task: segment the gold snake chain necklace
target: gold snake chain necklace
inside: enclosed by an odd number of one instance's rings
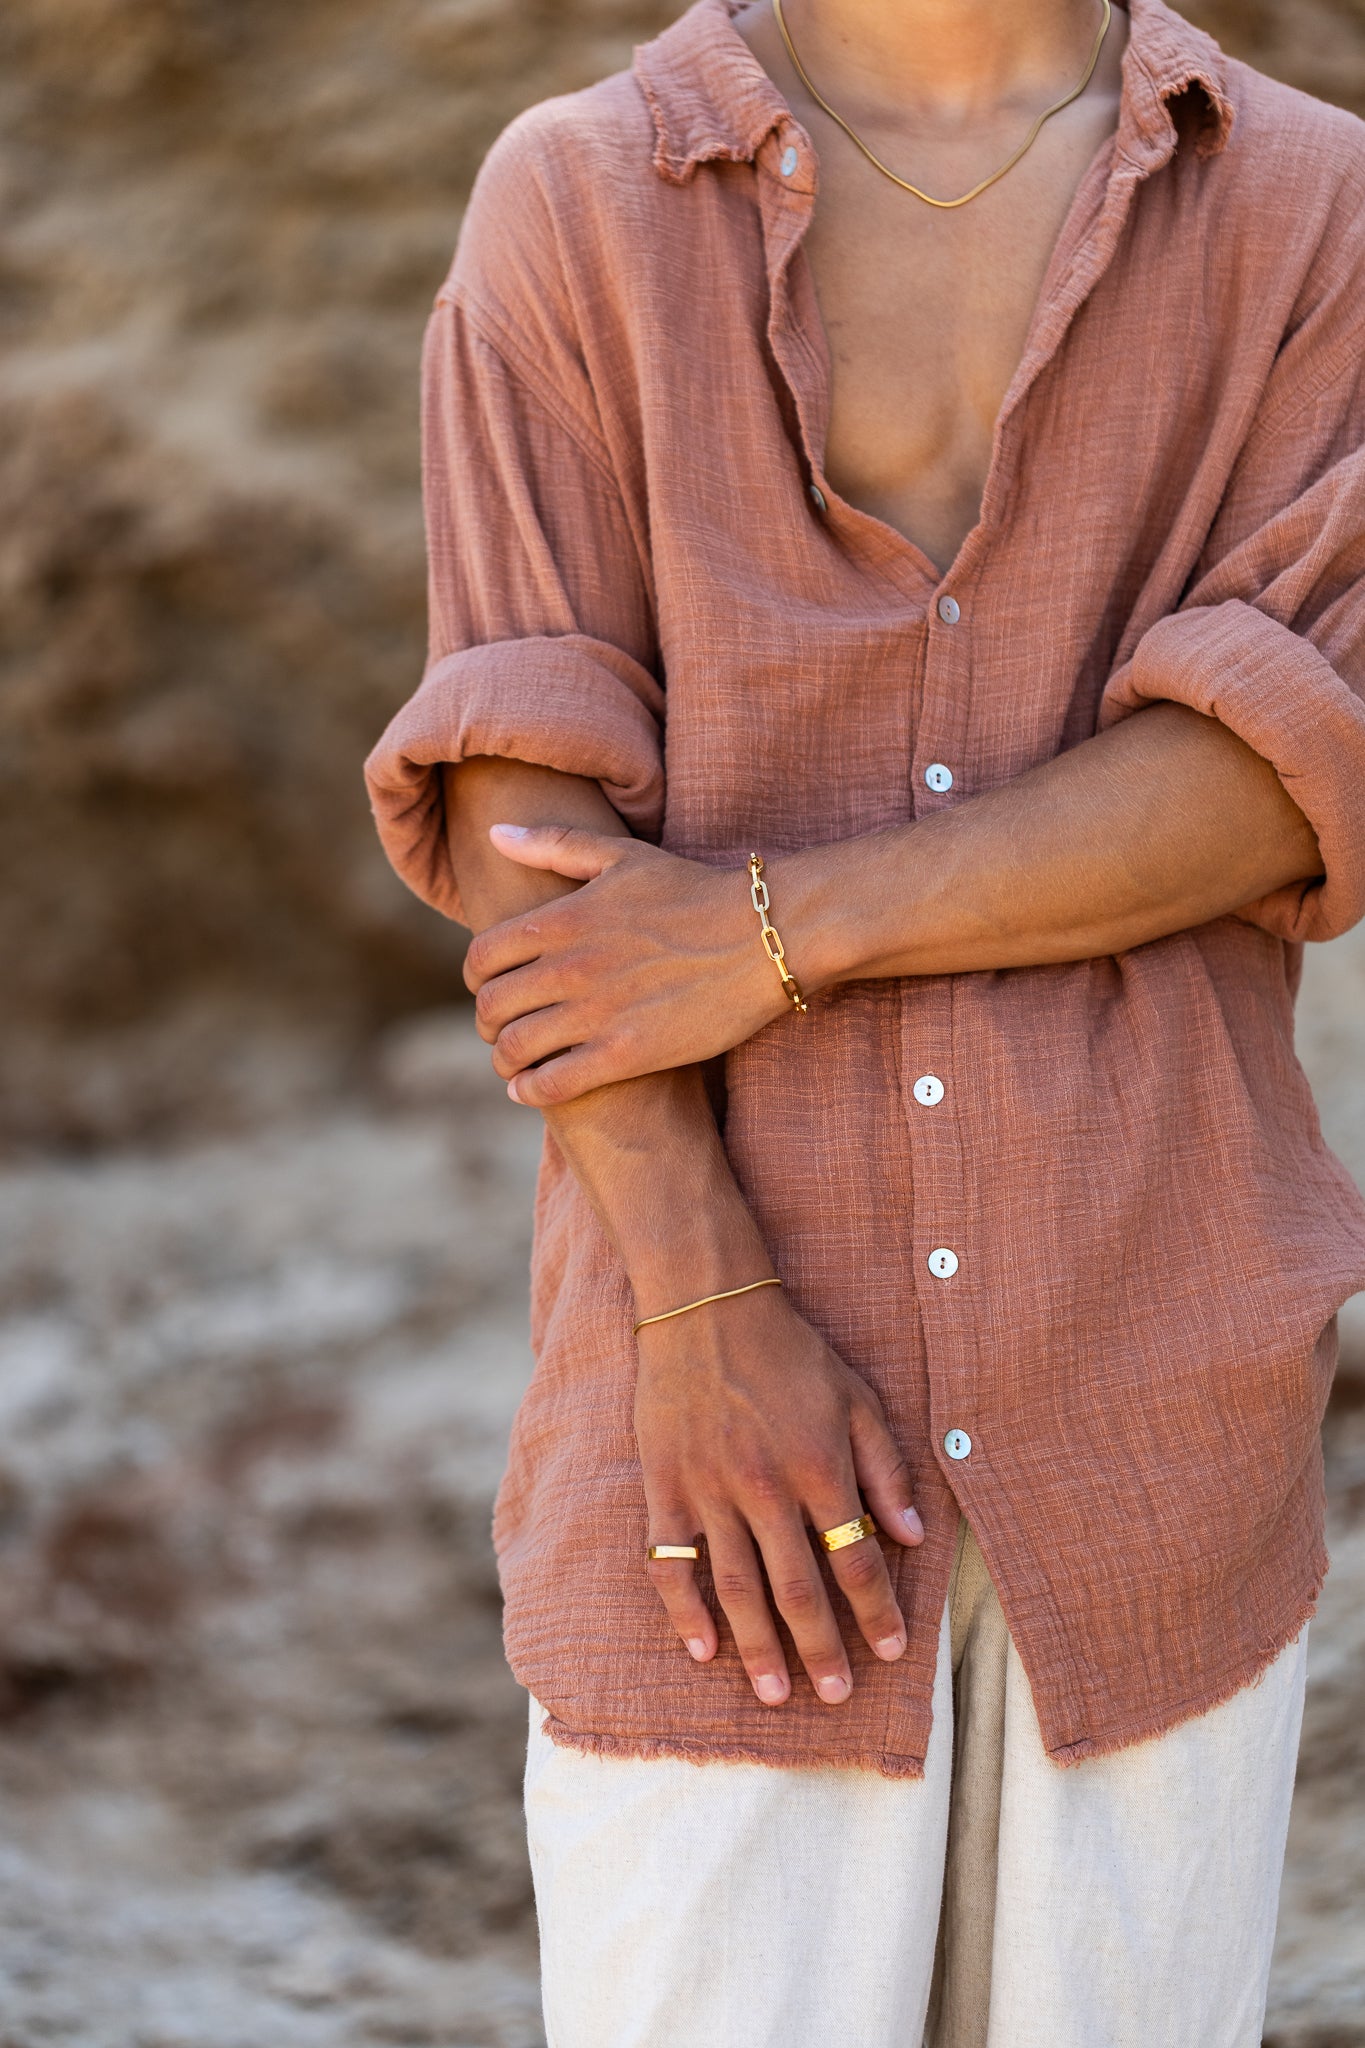
[[[1022,144],[1001,167],[960,197],[948,200],[937,199],[899,176],[881,161],[844,118],[835,111],[816,89],[798,56],[783,16],[782,0],[772,0],[773,11],[789,58],[809,96],[847,135],[868,161],[894,184],[931,206],[944,210],[956,209],[970,202],[999,180],[1020,161],[1033,144],[1045,122],[1079,97],[1085,90],[1093,75],[1111,19],[1111,0],[1102,0],[1102,19],[1084,74],[1075,88],[1037,116]]]

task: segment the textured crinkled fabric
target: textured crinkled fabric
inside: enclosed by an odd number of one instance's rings
[[[1291,1039],[1300,942],[1344,931],[1365,909],[1365,127],[1234,62],[1159,0],[1133,0],[1118,131],[1093,160],[1070,207],[998,425],[981,516],[945,577],[902,535],[841,499],[822,471],[830,361],[802,241],[817,194],[814,147],[733,26],[726,0],[701,0],[619,75],[516,120],[487,159],[425,338],[423,404],[431,637],[428,672],[368,763],[383,842],[415,890],[456,918],[437,763],[497,753],[596,777],[633,829],[717,865],[867,832],[963,802],[1162,697],[1223,720],[1273,763],[1319,833],[1327,879],[1121,956],[1046,968],[844,985],[729,1054],[725,1145],[795,1305],[879,1391],[909,1457],[927,1543],[890,1561],[910,1627],[908,1655],[886,1667],[854,1639],[855,1695],[835,1713],[801,1689],[780,1713],[756,1703],[730,1645],[704,1670],[678,1644],[641,1567],[646,1521],[630,1415],[635,1362],[627,1281],[552,1141],[542,1164],[532,1281],[536,1374],[518,1419],[496,1520],[512,1667],[548,1710],[556,1739],[603,1751],[923,1771],[937,1641],[960,1506],[971,1520],[1031,1683],[1046,1750],[1064,1764],[1169,1728],[1245,1686],[1304,1626],[1325,1570],[1320,1432],[1340,1302],[1365,1282],[1365,1208],[1323,1140]],[[911,1092],[927,1072],[945,1084],[931,1108]],[[934,1247],[957,1254],[951,1279],[929,1273]],[[968,1458],[946,1455],[950,1428],[971,1436]],[[925,783],[931,763],[952,768],[949,792]]]

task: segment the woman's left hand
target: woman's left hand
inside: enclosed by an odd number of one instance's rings
[[[574,827],[494,825],[489,834],[501,854],[522,865],[547,870],[587,885],[485,930],[471,942],[464,977],[476,1000],[477,1025],[514,1100],[542,1108],[554,1107],[612,1082],[705,1060],[743,1041],[790,1007],[761,943],[744,870],[710,868],[632,838],[604,835]]]

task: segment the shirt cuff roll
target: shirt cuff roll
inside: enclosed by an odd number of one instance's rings
[[[1111,678],[1100,704],[1101,730],[1153,701],[1179,701],[1225,725],[1270,763],[1317,835],[1326,879],[1288,885],[1241,909],[1237,914],[1288,941],[1321,941],[1340,935],[1365,914],[1365,705],[1309,640],[1240,599],[1168,614],[1141,637],[1130,661]]]
[[[466,921],[448,852],[442,769],[476,755],[510,758],[598,781],[615,809],[641,836],[657,836],[662,820],[664,786],[662,748],[663,691],[651,675],[620,649],[582,634],[568,634],[494,642],[439,657],[429,665],[415,694],[394,717],[365,763],[366,784],[382,846],[400,878],[423,900],[455,921]]]

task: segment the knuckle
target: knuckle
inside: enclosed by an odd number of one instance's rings
[[[541,1106],[553,1106],[565,1098],[568,1085],[557,1068],[536,1070],[528,1079],[528,1083],[534,1095],[534,1101]]]
[[[506,1061],[523,1062],[528,1050],[527,1042],[528,1034],[524,1021],[519,1019],[504,1026],[497,1036],[496,1047],[499,1057]]]
[[[738,1460],[734,1476],[738,1495],[749,1503],[765,1506],[772,1506],[789,1498],[790,1489],[775,1464],[762,1457],[747,1453]]]
[[[617,1023],[594,1035],[600,1049],[614,1065],[628,1064],[632,1062],[639,1048],[638,1035],[632,1027],[623,1023]]]
[[[801,1455],[800,1467],[803,1484],[809,1488],[817,1490],[822,1498],[838,1500],[848,1496],[850,1481],[847,1464],[833,1453],[829,1444],[822,1441],[807,1447]]]
[[[756,1603],[760,1597],[759,1583],[755,1574],[742,1568],[717,1567],[712,1575],[717,1596],[727,1609],[732,1606],[743,1607]]]
[[[812,1467],[802,1475],[803,1498],[825,1510],[830,1503],[841,1503],[850,1497],[850,1475],[846,1468],[840,1468],[827,1461]],[[841,1525],[828,1521],[825,1512],[813,1517],[819,1529]],[[842,1520],[852,1519],[841,1509]]]
[[[685,1560],[646,1559],[646,1569],[648,1576],[666,1600],[671,1596],[679,1596],[691,1586],[691,1565]]]
[[[838,1579],[846,1589],[856,1591],[864,1589],[880,1581],[884,1577],[885,1567],[881,1554],[872,1539],[866,1539],[861,1543],[851,1546],[845,1553],[836,1553],[836,1558],[841,1560],[837,1567]]]
[[[790,1620],[803,1620],[819,1613],[824,1605],[823,1595],[817,1580],[803,1574],[786,1577],[775,1585],[774,1590],[781,1612]]]

